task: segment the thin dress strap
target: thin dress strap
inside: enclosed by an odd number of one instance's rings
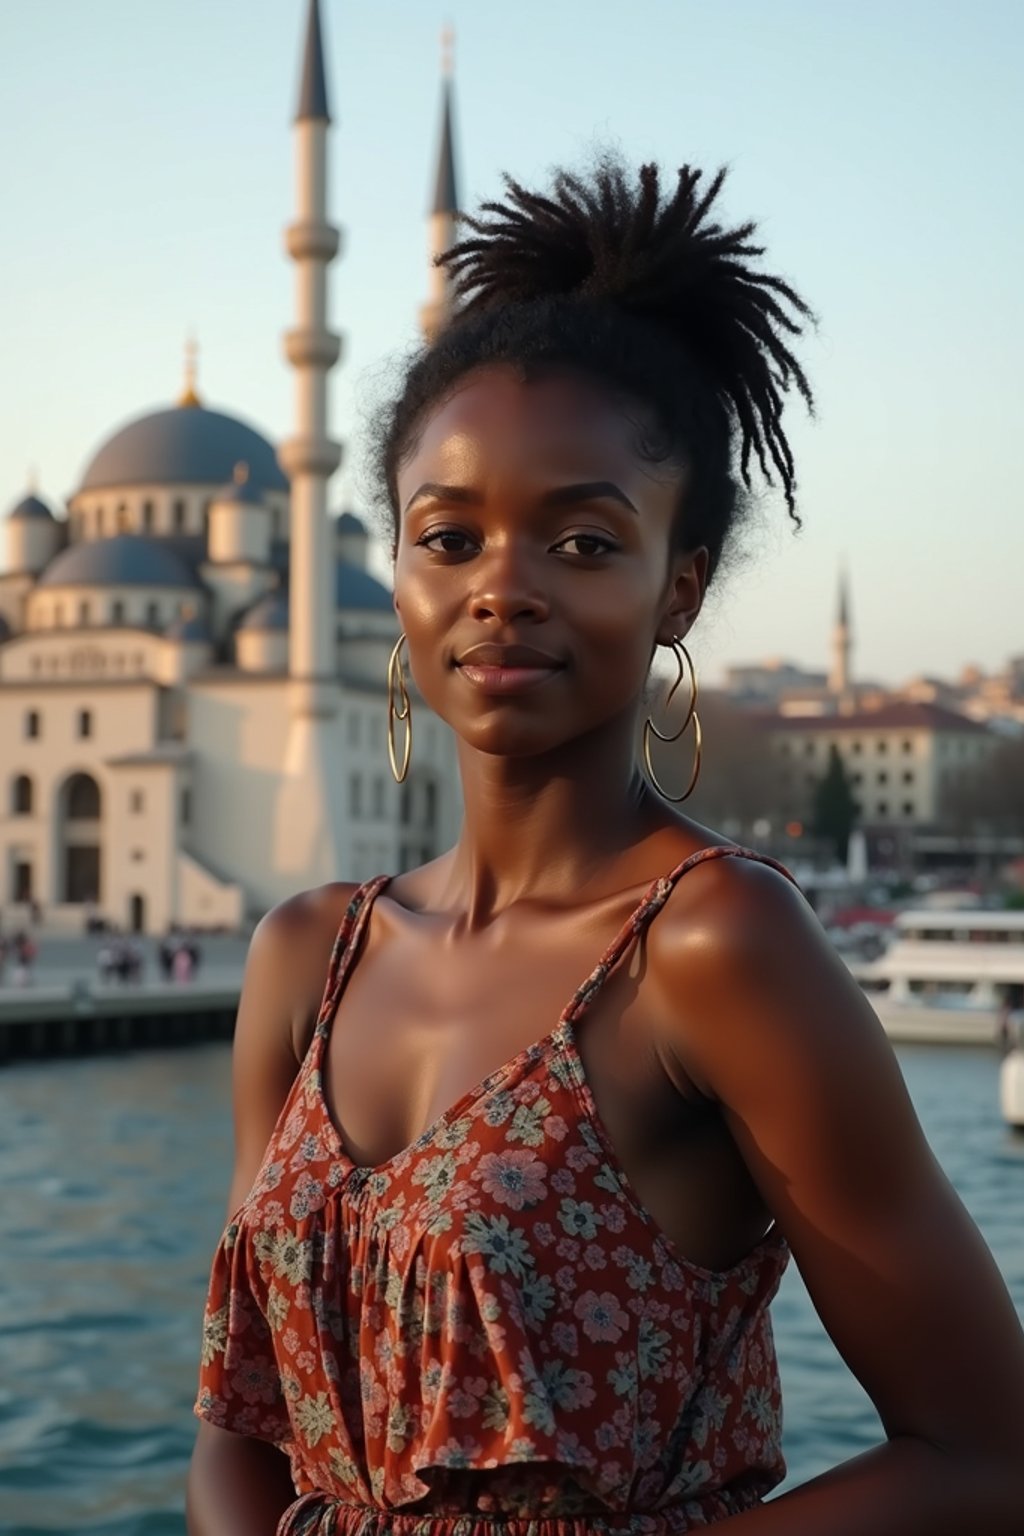
[[[340,996],[357,954],[375,898],[391,879],[391,875],[378,875],[361,884],[353,893],[346,908],[332,948],[323,997],[317,1020],[318,1033],[328,1025],[336,1009]]]
[[[582,1013],[631,946],[662,908],[680,878],[690,869],[708,860],[728,856],[742,857],[769,865],[782,874],[800,890],[798,881],[783,864],[771,857],[740,845],[715,845],[699,850],[682,861],[667,875],[656,878],[637,907],[625,923],[585,982],[579,987],[562,1015],[562,1021],[572,1021]]]

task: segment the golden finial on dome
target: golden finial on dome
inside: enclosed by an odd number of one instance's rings
[[[445,24],[441,34],[442,60],[442,74],[445,79],[450,79],[453,74],[453,61],[455,34],[453,25],[449,22]]]
[[[199,407],[201,402],[196,390],[198,359],[198,344],[193,334],[187,339],[185,350],[185,383],[183,391],[178,400],[178,406],[183,407]]]

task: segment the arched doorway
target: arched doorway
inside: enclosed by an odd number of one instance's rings
[[[129,899],[129,923],[130,931],[141,934],[145,932],[145,896],[134,892]]]
[[[58,831],[60,890],[58,899],[64,903],[81,904],[100,901],[101,798],[99,786],[91,774],[75,773],[66,780],[59,794]]]

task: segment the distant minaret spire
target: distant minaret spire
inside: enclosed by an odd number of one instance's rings
[[[198,356],[199,349],[197,340],[194,334],[190,334],[185,343],[185,371],[184,386],[178,401],[179,407],[197,407],[202,404],[197,392]]]
[[[837,619],[833,632],[832,647],[832,665],[829,677],[829,690],[842,701],[844,697],[849,697],[851,688],[850,663],[852,644],[848,575],[844,564],[840,570],[838,596]]]
[[[428,343],[432,342],[451,316],[453,305],[451,283],[445,270],[435,265],[436,257],[455,242],[458,195],[454,158],[453,111],[453,68],[454,30],[447,24],[442,33],[442,98],[438,156],[433,198],[428,218],[428,250],[430,258],[429,294],[420,316],[423,332]]]
[[[340,337],[327,328],[327,275],[340,244],[340,231],[329,222],[327,208],[327,138],[330,125],[319,0],[309,0],[301,77],[294,127],[296,153],[297,213],[285,232],[286,250],[296,266],[297,321],[284,335],[284,351],[295,376],[295,425],[293,435],[279,446],[278,460],[290,483],[289,625],[289,722],[284,772],[275,825],[275,856],[280,868],[327,880],[340,878],[346,866],[335,717],[339,703],[335,660],[335,579],[327,511],[327,484],[341,461],[341,446],[328,435],[328,374],[340,356]]]

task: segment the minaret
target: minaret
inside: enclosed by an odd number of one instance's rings
[[[452,58],[454,35],[449,27],[442,33],[442,107],[437,170],[434,194],[428,220],[428,248],[430,259],[429,296],[420,313],[421,325],[426,341],[431,344],[452,313],[452,297],[451,284],[445,270],[434,265],[434,258],[455,242],[458,205],[453,146],[452,113]]]
[[[829,690],[838,699],[841,708],[845,698],[849,702],[851,685],[850,674],[850,660],[852,641],[849,619],[849,599],[847,574],[845,566],[840,570],[837,620],[833,631],[832,646],[832,665],[829,676]]]
[[[297,324],[284,334],[284,352],[295,373],[295,434],[280,446],[277,458],[290,481],[291,531],[289,586],[289,723],[284,775],[277,806],[274,855],[277,870],[305,881],[339,879],[345,868],[341,777],[337,751],[333,560],[327,513],[327,485],[341,458],[340,445],[329,438],[327,418],[327,374],[340,355],[340,339],[327,328],[327,268],[339,249],[339,232],[327,220],[327,133],[330,126],[318,0],[309,0],[303,65],[295,123],[297,216],[285,231],[286,250],[296,265]]]

